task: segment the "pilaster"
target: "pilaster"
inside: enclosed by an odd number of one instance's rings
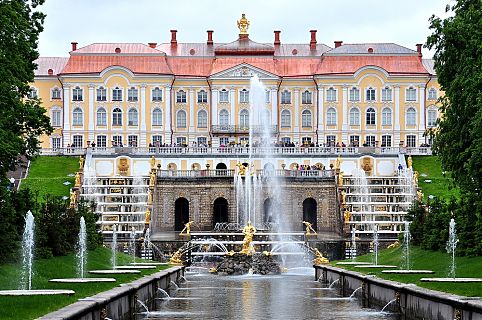
[[[71,113],[70,108],[70,84],[64,84],[63,87],[63,120],[64,118],[63,125],[63,147],[67,147],[66,146],[71,143],[70,138],[70,129],[71,131],[70,122],[70,117]]]
[[[147,132],[146,115],[146,84],[141,84],[140,89],[140,102],[141,106],[140,125],[140,130],[141,128],[139,146],[141,147],[145,147],[148,145],[147,140],[147,135],[146,130]]]
[[[276,87],[272,87],[270,90],[271,110],[272,115],[271,120],[271,124],[274,126],[278,126],[278,96]]]
[[[164,140],[166,144],[171,144],[171,94],[171,90],[172,86],[170,85],[166,85],[165,88],[165,135]]]
[[[89,98],[88,107],[88,140],[90,141],[94,141],[94,113],[95,115],[94,108],[94,83],[93,85],[92,83],[88,85],[88,100]]]

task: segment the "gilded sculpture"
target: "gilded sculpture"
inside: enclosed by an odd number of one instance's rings
[[[338,180],[338,184],[339,186],[343,186],[343,178],[344,174],[343,176],[343,171],[340,171],[339,173]]]
[[[248,223],[243,229],[244,238],[243,240],[242,249],[240,253],[248,255],[252,255],[255,251],[253,246],[252,245],[253,237],[257,230],[256,229],[251,223],[251,221],[248,221]]]
[[[409,157],[407,159],[407,164],[408,168],[412,168],[413,161],[411,155],[409,155]]]
[[[240,34],[244,34],[247,35],[248,33],[247,31],[249,27],[250,23],[250,21],[246,18],[244,13],[243,12],[241,19],[237,21],[237,25],[240,31]]]
[[[329,262],[329,260],[323,256],[323,255],[316,247],[313,251],[315,257],[312,261],[314,265],[328,264]]]
[[[182,230],[179,234],[179,236],[190,236],[191,226],[193,223],[194,225],[194,221],[189,221],[189,222],[185,224],[183,229]]]
[[[150,160],[150,166],[151,170],[155,169],[156,167],[156,160],[154,156],[152,156]]]
[[[351,212],[349,210],[345,210],[344,215],[344,223],[347,224],[349,223],[351,216]]]
[[[82,169],[84,167],[85,159],[82,155],[79,157],[79,169]]]
[[[301,222],[306,226],[306,230],[305,235],[308,236],[313,235],[317,235],[317,233],[313,228],[311,223],[306,221]]]
[[[81,177],[79,172],[76,172],[75,177],[75,187],[80,187],[81,185]]]
[[[146,209],[145,220],[145,224],[148,225],[150,224],[151,218],[151,212],[149,208]]]

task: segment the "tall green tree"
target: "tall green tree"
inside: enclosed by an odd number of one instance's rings
[[[38,57],[37,45],[39,34],[43,30],[44,14],[35,10],[39,5],[43,4],[44,0],[0,0],[0,181],[5,180],[7,171],[14,168],[19,155],[33,156],[38,149],[38,136],[45,133],[51,133],[52,129],[44,109],[38,99],[28,99],[29,89],[29,85],[34,79],[35,61]]]
[[[430,17],[430,27],[434,33],[427,38],[427,47],[435,50],[434,61],[439,83],[445,94],[441,100],[442,104],[441,109],[443,115],[440,120],[434,141],[434,149],[441,159],[444,170],[451,171],[457,185],[465,192],[473,194],[475,198],[480,200],[480,191],[482,187],[482,0],[458,0],[452,5],[448,5],[446,10],[452,15],[444,20],[434,16]]]

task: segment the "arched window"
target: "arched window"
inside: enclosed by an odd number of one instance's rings
[[[197,127],[200,128],[207,128],[208,119],[207,112],[204,110],[200,110],[197,115]]]
[[[96,122],[98,126],[106,126],[107,124],[107,114],[106,110],[102,107],[101,107],[97,110],[96,117]]]
[[[198,93],[197,98],[197,102],[200,103],[207,103],[207,92],[204,90],[200,90]]]
[[[244,109],[242,111],[241,109],[240,115],[239,124],[241,128],[249,128],[249,114],[248,110]]]
[[[122,124],[122,112],[120,108],[115,108],[113,109],[112,118],[112,125],[115,126],[121,126]]]
[[[406,114],[406,125],[409,126],[415,126],[416,124],[416,110],[413,108],[411,107],[407,109]]]
[[[78,126],[83,125],[83,113],[82,109],[77,107],[73,111],[73,119],[72,123],[75,127],[76,124]]]
[[[112,91],[112,101],[122,101],[122,89],[118,88],[120,87],[115,87]]]
[[[281,94],[281,104],[291,104],[291,92],[287,90],[284,90]]]
[[[302,93],[302,104],[312,104],[312,93],[310,91],[306,90]]]
[[[229,114],[227,110],[223,109],[222,109],[219,114],[219,124],[222,125],[229,125]]]
[[[375,109],[370,107],[370,108],[367,109],[366,114],[366,125],[375,125],[376,123],[376,114]]]
[[[335,108],[329,108],[327,111],[327,116],[326,123],[328,126],[332,126],[337,124],[337,116]]]
[[[366,90],[366,101],[375,101],[376,99],[376,92],[374,88],[370,87]]]
[[[134,108],[130,108],[128,112],[128,125],[131,126],[137,126],[138,124],[138,111]]]
[[[390,108],[387,107],[382,110],[382,125],[388,126],[386,125],[392,125],[392,112]]]
[[[312,116],[311,111],[308,110],[304,110],[302,113],[302,127],[311,127],[312,125]]]
[[[291,116],[290,111],[285,109],[281,113],[281,127],[291,127]]]
[[[427,126],[430,127],[434,127],[436,126],[437,116],[437,111],[434,109],[429,109],[427,115]]]
[[[326,94],[326,101],[332,102],[338,100],[336,99],[337,94],[336,90],[332,87],[331,87],[327,89]]]
[[[182,90],[179,90],[176,94],[176,102],[179,103],[186,103],[187,99],[186,92]]]
[[[350,109],[349,117],[350,119],[350,125],[360,125],[360,111],[355,107],[354,107]]]
[[[155,126],[162,126],[162,113],[161,109],[157,108],[155,108],[152,112],[152,125]]]
[[[186,112],[183,110],[179,110],[177,113],[176,121],[178,129],[179,128],[186,128],[187,123],[186,118]]]
[[[229,93],[226,89],[222,89],[219,93],[219,100],[221,103],[225,103],[229,102]]]
[[[152,101],[154,102],[158,102],[162,101],[162,91],[159,87],[155,87],[152,91]]]
[[[431,88],[430,90],[429,88],[428,95],[428,99],[431,100],[436,100],[437,98],[437,90],[435,88]]]
[[[406,89],[406,101],[416,101],[416,89],[414,87],[410,87]]]
[[[245,89],[244,89],[240,91],[240,103],[249,103],[249,91]]]

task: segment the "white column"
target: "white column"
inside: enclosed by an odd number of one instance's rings
[[[195,90],[192,88],[190,88],[189,93],[189,132],[190,134],[194,133],[194,118],[195,120],[194,111],[195,94]]]
[[[348,144],[348,130],[348,102],[348,86],[343,84],[342,95],[342,141]]]
[[[70,107],[70,85],[68,84],[64,84],[63,87],[63,107],[64,105],[63,112],[63,117],[64,121],[63,126],[63,147],[67,147],[68,144],[70,144],[70,128],[71,130],[70,123],[70,118],[71,114]]]
[[[236,98],[235,96],[236,92],[234,87],[231,87],[230,92],[230,125],[234,125],[236,124],[235,104]]]
[[[92,142],[93,140],[94,142],[94,125],[95,121],[94,114],[95,114],[94,109],[94,84],[89,84],[88,89],[88,97],[89,101],[88,106],[88,114],[89,112],[88,119],[88,140]]]
[[[321,86],[319,86],[318,95],[318,108],[319,108],[317,113],[318,119],[318,127],[319,135],[322,134],[323,134],[324,126],[324,88]]]
[[[139,146],[141,147],[145,147],[148,145],[147,140],[147,134],[146,113],[146,84],[141,84],[140,91],[140,102],[141,106],[140,119],[140,130],[141,128],[140,137],[140,142]]]
[[[419,123],[418,130],[419,128],[418,137],[418,145],[425,141],[424,140],[423,134],[424,134],[426,126],[425,123],[425,89],[424,85],[420,85],[419,88],[419,99],[420,103],[419,114]]]
[[[216,87],[216,89],[212,89],[212,95],[211,108],[211,112],[210,116],[212,120],[211,122],[213,126],[218,125],[218,105],[219,91]]]
[[[400,86],[395,84],[394,89],[394,101],[395,105],[394,116],[394,126],[395,130],[394,135],[394,142],[393,146],[398,147],[399,144],[401,139],[400,134]]]
[[[170,145],[171,141],[171,90],[172,86],[170,85],[166,85],[165,88],[165,143]]]
[[[271,124],[274,126],[278,126],[278,96],[276,87],[272,87],[270,91],[271,99],[270,98],[271,106]]]
[[[294,91],[294,115],[293,113],[294,119],[294,130],[295,134],[298,134],[299,132],[299,116],[300,118],[299,111],[299,88],[295,88]]]

